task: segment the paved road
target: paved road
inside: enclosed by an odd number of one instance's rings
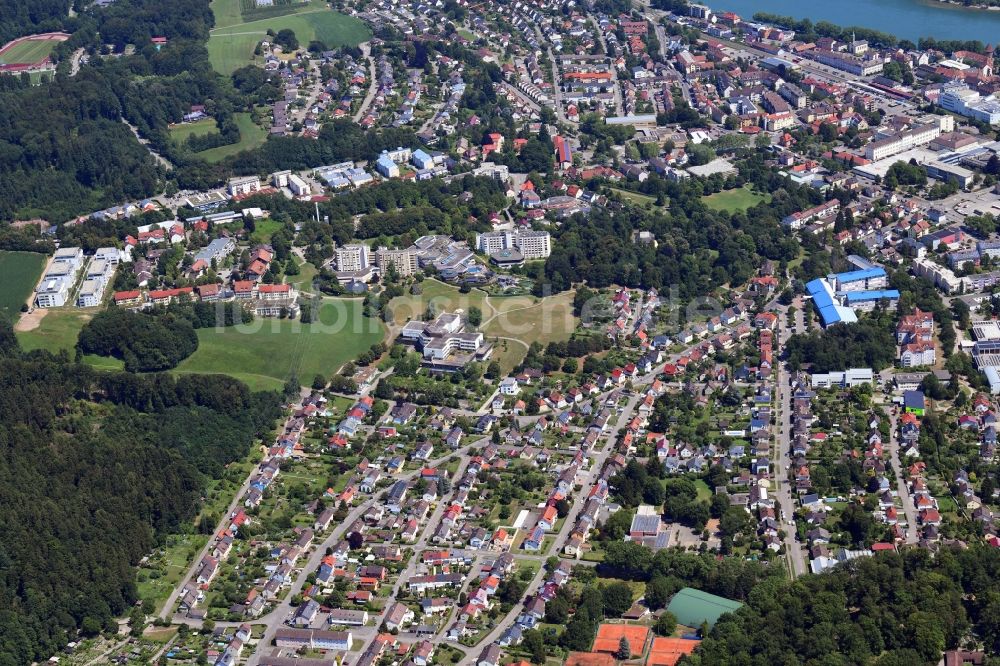
[[[121,120],[131,131],[136,138],[147,150],[157,163],[168,169],[173,169],[173,164],[150,147],[148,140],[142,137],[137,127],[128,122],[123,116]]]
[[[374,98],[378,89],[378,82],[376,69],[374,61],[370,56],[370,44],[366,42],[360,45],[364,58],[368,59],[369,63],[369,88],[366,95],[353,118],[355,123],[359,122],[364,117]]]
[[[213,540],[211,536],[204,546],[191,563],[185,574],[174,588],[164,605],[159,614],[160,619],[167,619],[173,612],[174,607],[184,587],[188,584],[200,567],[200,563],[208,554],[213,544]],[[240,506],[253,478],[258,470],[258,466],[254,466],[233,498],[212,534],[213,536],[222,532],[228,525],[232,514]],[[311,390],[303,389],[298,403],[291,410],[278,432],[284,432],[287,427],[294,417],[294,412],[301,408],[301,400],[311,394]]]
[[[597,479],[607,459],[615,450],[618,433],[632,417],[636,406],[641,396],[637,394],[631,397],[613,427],[595,448],[591,466],[581,479],[581,491],[575,494],[572,506],[561,529],[547,551],[538,556],[542,558],[558,554],[576,523],[577,516],[583,508],[593,484]],[[466,657],[461,660],[457,666],[474,666],[478,660],[478,656],[485,647],[492,643],[497,642],[505,631],[514,625],[523,608],[523,601],[535,594],[544,581],[547,573],[542,565],[528,585],[521,603],[516,604],[491,632],[474,647],[468,649]],[[523,556],[517,553],[518,558]]]
[[[803,547],[796,539],[796,528],[786,522],[793,517],[795,509],[790,480],[791,426],[792,400],[789,374],[784,364],[779,362],[775,364],[775,380],[777,385],[778,421],[775,443],[774,476],[776,484],[775,495],[781,512],[780,521],[785,534],[784,544],[793,577],[801,576],[809,571]],[[779,308],[777,342],[775,353],[776,358],[780,355],[779,350],[790,334],[786,324],[787,308]],[[800,312],[795,316],[801,316]]]
[[[889,413],[890,429],[890,435],[887,447],[891,463],[894,469],[898,494],[907,524],[905,531],[907,545],[918,543],[917,532],[917,512],[903,474],[904,465],[901,459],[898,435],[898,421],[896,411],[890,406],[885,410]]]
[[[336,527],[320,544],[315,546],[310,557],[298,570],[298,574],[283,602],[279,603],[271,612],[257,619],[255,623],[264,621],[267,626],[258,646],[257,652],[249,659],[248,666],[256,666],[262,652],[268,649],[277,631],[292,611],[291,598],[301,592],[305,585],[307,576],[317,569],[328,548],[332,547],[343,538],[346,530],[370,508],[381,500],[373,496],[350,512],[347,518]],[[435,467],[441,465],[454,456],[460,456],[464,466],[468,464],[468,451],[473,448],[485,446],[489,439],[484,438],[471,443],[437,459],[428,462],[426,466]],[[407,474],[399,475],[396,479],[411,481],[421,473],[419,469]],[[374,632],[363,632],[363,627],[359,631],[351,630],[361,638],[374,638]]]

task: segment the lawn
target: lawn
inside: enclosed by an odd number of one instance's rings
[[[172,140],[178,144],[183,144],[188,138],[192,136],[214,134],[218,134],[217,124],[214,118],[205,118],[194,122],[184,123],[175,125],[169,128],[169,133]]]
[[[265,38],[268,29],[278,32],[283,29],[290,29],[295,32],[298,41],[303,48],[311,41],[319,40],[331,48],[347,45],[354,46],[370,39],[371,33],[367,26],[359,19],[325,9],[309,7],[305,12],[272,17],[220,27],[211,31],[208,46],[210,60],[216,71],[228,75],[241,67],[252,63],[254,59],[253,51],[258,43]],[[220,0],[212,5],[225,5],[224,20],[229,21],[233,18],[228,6],[234,0]]]
[[[306,262],[298,263],[300,274],[293,276],[287,276],[285,281],[295,286],[300,291],[311,292],[313,280],[318,273],[318,269],[312,263]]]
[[[57,44],[61,43],[57,40],[40,40],[36,39],[18,43],[5,52],[0,57],[0,64],[33,64],[38,62],[49,56]]]
[[[762,202],[769,202],[771,198],[769,194],[762,194],[747,188],[738,188],[730,190],[726,190],[701,198],[709,208],[720,211],[731,212],[744,211]]]
[[[38,281],[47,259],[45,255],[31,252],[0,251],[0,284],[4,284],[4,289],[0,293],[0,310],[12,321],[16,320],[22,306],[26,303]]]
[[[645,207],[646,204],[655,204],[656,198],[654,197],[617,188],[610,188],[611,191],[619,195],[626,202]]]
[[[460,309],[467,312],[471,306],[479,307],[483,314],[484,321],[492,315],[494,311],[486,302],[486,293],[474,288],[470,293],[464,294],[455,287],[434,279],[426,279],[420,284],[422,291],[420,295],[408,295],[395,298],[390,301],[389,306],[396,324],[401,325],[412,319],[419,319],[424,315],[429,304],[433,303],[439,312],[446,311],[450,312]]]
[[[520,296],[505,298],[492,298],[490,302],[497,314],[484,327],[483,332],[489,337],[501,337],[514,338],[528,344],[538,342],[544,345],[550,342],[568,340],[576,328],[578,319],[573,315],[573,302],[574,292],[569,291],[541,299],[528,296]]]
[[[239,129],[240,139],[237,143],[221,146],[196,153],[195,154],[210,163],[215,163],[246,150],[250,150],[264,143],[267,137],[268,131],[254,123],[249,113],[235,113],[234,120]]]
[[[251,235],[251,241],[256,244],[270,244],[272,236],[284,226],[283,223],[268,218],[263,220],[255,220],[254,225],[255,230]]]
[[[273,319],[258,319],[244,326],[198,330],[199,348],[192,356],[184,360],[175,371],[179,372],[228,374],[247,383],[254,390],[279,388],[295,372],[301,383],[308,384],[317,373],[329,377],[345,363],[384,338],[385,329],[381,322],[363,317],[361,300],[327,299],[319,310],[319,323],[303,324],[297,321]]]

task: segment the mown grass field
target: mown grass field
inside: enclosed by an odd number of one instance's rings
[[[372,34],[365,24],[358,19],[312,4],[302,6],[294,13],[255,20],[245,21],[240,13],[238,0],[217,0],[211,4],[217,19],[217,27],[211,31],[207,47],[212,65],[219,72],[227,75],[244,66],[253,63],[253,49],[266,35],[268,29],[275,31],[290,29],[295,32],[299,44],[304,48],[310,41],[319,40],[331,48],[346,45],[356,45],[369,39]]]
[[[14,45],[9,49],[0,55],[0,64],[34,64],[48,57],[54,49],[56,45],[60,43],[58,40],[37,40],[32,40],[24,41]]]
[[[218,132],[217,124],[214,118],[205,118],[194,122],[179,124],[169,128],[169,133],[172,140],[178,144],[183,144],[189,137],[202,135],[217,134]]]
[[[254,123],[249,113],[235,113],[234,119],[240,132],[240,141],[234,144],[222,146],[195,153],[199,157],[210,163],[215,163],[246,150],[250,150],[264,143],[268,134],[267,130]]]
[[[393,314],[395,323],[400,326],[404,325],[409,320],[422,318],[429,304],[433,303],[438,312],[446,311],[450,312],[460,309],[466,312],[473,306],[479,307],[482,312],[484,321],[495,313],[486,300],[486,293],[474,288],[470,293],[464,294],[460,292],[458,288],[434,279],[426,279],[420,284],[423,292],[418,295],[408,295],[392,299],[389,304],[389,309]]]
[[[608,188],[613,192],[619,195],[626,202],[641,206],[655,203],[656,198],[648,195],[629,191],[617,188]]]
[[[518,296],[506,298],[490,298],[496,314],[484,327],[483,332],[489,337],[503,337],[514,338],[529,344],[538,342],[544,345],[550,342],[568,340],[576,328],[578,321],[573,315],[573,291],[568,291],[541,299],[536,299],[530,296]]]
[[[769,194],[758,193],[748,188],[738,188],[730,190],[726,190],[701,198],[708,207],[718,211],[733,212],[744,211],[762,202],[769,202],[771,198]]]
[[[283,227],[283,223],[267,218],[269,219],[255,220],[255,229],[251,236],[251,241],[254,243],[269,244],[273,235]]]
[[[16,335],[21,346],[26,351],[41,349],[56,353],[64,350],[73,357],[79,333],[83,326],[97,312],[96,308],[85,309],[72,307],[48,308],[36,328],[25,331],[17,331]],[[84,355],[83,361],[95,367],[106,369],[123,369],[123,362],[115,358],[92,355]]]
[[[18,318],[22,305],[26,303],[39,279],[47,259],[45,255],[31,252],[0,251],[0,282],[4,287],[0,292],[0,311],[13,322]]]
[[[258,319],[246,326],[198,330],[199,348],[193,355],[183,361],[175,371],[183,373],[224,373],[244,381],[254,390],[278,389],[294,372],[302,384],[309,384],[317,373],[330,377],[345,363],[384,338],[385,328],[381,322],[363,317],[361,300],[330,300],[324,302],[319,311],[319,323],[303,324],[297,321],[273,319]]]

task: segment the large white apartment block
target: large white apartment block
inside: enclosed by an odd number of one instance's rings
[[[361,244],[347,245],[339,247],[335,251],[336,255],[337,269],[340,272],[355,271],[361,271],[368,268],[370,264],[369,251],[368,246]]]
[[[94,256],[94,260],[102,260],[111,266],[116,266],[121,263],[127,263],[131,261],[131,247],[127,245],[125,249],[120,249],[113,247],[108,247],[98,248]]]
[[[43,308],[64,306],[70,298],[71,292],[84,261],[82,248],[68,247],[56,250],[48,269],[40,281],[36,291],[35,301],[37,306]]]
[[[521,253],[525,260],[542,259],[551,255],[551,247],[550,234],[545,231],[501,231],[478,234],[476,238],[476,246],[479,251],[489,255],[499,254],[506,251],[515,250]]]
[[[227,186],[228,193],[232,196],[238,196],[250,194],[261,189],[261,183],[259,178],[255,176],[247,177],[236,177],[229,179]]]
[[[65,305],[70,293],[73,283],[73,281],[64,277],[48,278],[50,277],[43,277],[36,291],[36,305],[41,308],[58,307]]]
[[[940,125],[936,124],[925,124],[916,126],[909,130],[872,142],[866,146],[865,157],[870,160],[877,161],[928,143],[940,136],[941,132]]]
[[[52,264],[64,264],[71,267],[73,271],[78,271],[83,264],[84,260],[83,249],[76,247],[58,248],[53,255]]]
[[[80,307],[96,307],[100,305],[102,300],[106,283],[102,280],[87,279],[83,283],[77,298],[77,305]]]
[[[391,250],[385,247],[379,247],[375,253],[375,264],[383,276],[392,265],[398,275],[403,277],[412,275],[418,272],[419,268],[418,257],[411,249]]]

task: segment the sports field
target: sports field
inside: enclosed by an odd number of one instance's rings
[[[361,300],[341,299],[327,299],[320,308],[318,324],[302,324],[297,321],[261,318],[245,326],[198,330],[199,349],[179,365],[175,372],[228,374],[247,383],[254,390],[278,389],[295,372],[302,384],[309,384],[317,373],[330,377],[345,363],[384,338],[385,326],[379,321],[363,317]]]
[[[268,29],[278,32],[283,29],[293,30],[301,46],[306,47],[310,41],[319,40],[331,48],[346,45],[356,45],[371,38],[371,32],[365,24],[359,19],[308,4],[301,12],[245,22],[231,23],[238,14],[238,3],[231,0],[218,0],[212,4],[217,17],[221,14],[226,25],[212,29],[207,47],[211,63],[218,73],[228,74],[254,61],[253,51],[257,44],[265,38]]]
[[[718,211],[733,212],[744,211],[762,202],[770,202],[770,195],[756,192],[748,188],[737,188],[731,190],[727,190],[703,197],[702,199],[708,207]]]
[[[18,318],[21,306],[26,303],[40,276],[47,258],[43,254],[27,252],[0,251],[0,282],[4,287],[0,292],[0,311],[13,322]]]
[[[32,64],[40,62],[49,56],[60,40],[44,39],[42,40],[28,40],[17,43],[0,53],[0,65],[19,64]]]

